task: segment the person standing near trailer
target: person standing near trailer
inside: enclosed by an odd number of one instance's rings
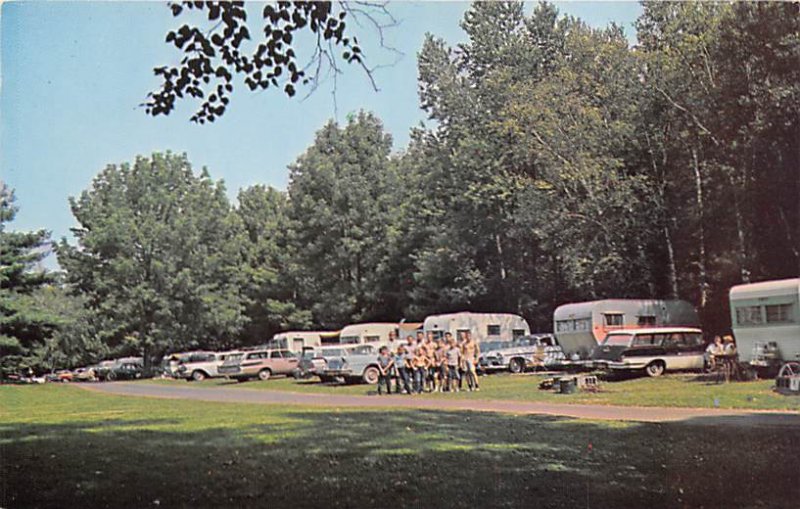
[[[386,346],[388,347],[390,354],[394,355],[397,351],[398,346],[402,343],[397,339],[397,333],[394,331],[389,331],[388,338]]]
[[[476,367],[480,353],[480,349],[476,342],[474,342],[469,332],[465,332],[465,341],[462,346],[462,352],[464,360],[465,372],[467,377],[468,387],[470,391],[480,391],[478,381]]]
[[[461,350],[455,340],[451,335],[446,353],[446,361],[448,373],[448,392],[459,392],[460,375],[459,373],[461,362]]]
[[[396,393],[401,393],[412,394],[409,371],[410,365],[410,356],[403,344],[399,345],[394,359],[395,369],[397,370],[398,376],[396,384]]]
[[[380,373],[378,380],[378,395],[382,394],[381,388],[385,384],[387,396],[391,394],[391,375],[394,365],[394,360],[387,346],[382,346],[379,351],[378,361],[378,365]]]

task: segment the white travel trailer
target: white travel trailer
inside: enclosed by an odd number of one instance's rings
[[[530,328],[525,319],[518,315],[503,313],[485,313],[460,312],[447,314],[429,316],[424,320],[423,329],[425,333],[432,332],[438,338],[449,332],[456,338],[461,331],[469,331],[473,339],[479,342],[484,341],[509,341],[515,338],[530,334]]]
[[[608,332],[623,329],[670,326],[695,327],[699,326],[699,318],[695,309],[690,303],[680,300],[606,299],[602,300],[560,305],[554,312],[554,333],[558,342],[568,356],[576,354],[582,358],[588,357],[596,345],[602,341]]]
[[[339,341],[342,344],[362,344],[366,343],[379,344],[388,343],[389,332],[393,332],[398,335],[398,323],[362,323],[360,324],[353,324],[345,326],[341,331]]]
[[[304,347],[309,347],[320,346],[322,342],[322,336],[327,333],[319,331],[289,331],[278,333],[274,335],[272,340],[268,344],[269,348],[284,349],[294,352],[302,352]]]
[[[732,327],[740,360],[757,365],[769,366],[770,362],[792,361],[800,359],[800,278],[794,278],[733,286],[729,293]]]

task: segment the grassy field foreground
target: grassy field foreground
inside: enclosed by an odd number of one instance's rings
[[[602,382],[599,392],[564,395],[538,389],[539,382],[546,377],[537,375],[520,375],[497,374],[480,377],[481,389],[479,393],[462,392],[455,394],[427,394],[413,397],[460,399],[490,399],[632,406],[656,406],[675,407],[784,410],[800,411],[800,396],[784,396],[773,391],[774,381],[766,380],[722,384],[705,380],[693,374],[670,375],[657,378],[638,377],[622,380]],[[201,383],[178,380],[152,380],[145,383],[175,384],[191,386],[241,388],[334,394],[364,395],[376,390],[374,386],[358,385],[333,385],[320,383],[315,379],[297,381],[291,378],[277,378],[267,381],[250,381],[242,383],[221,379],[207,380]]]
[[[116,397],[84,391],[75,387],[54,384],[41,386],[0,387],[0,507],[627,507],[796,507],[800,494],[800,429],[606,423],[544,417],[460,412],[339,410]]]

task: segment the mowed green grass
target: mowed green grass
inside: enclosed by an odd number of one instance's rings
[[[565,395],[537,389],[544,376],[526,375],[492,374],[480,377],[481,391],[476,393],[463,392],[455,393],[425,394],[413,397],[458,399],[491,399],[630,406],[653,406],[707,408],[785,410],[800,411],[800,396],[785,396],[775,392],[773,380],[762,380],[750,382],[722,383],[705,380],[696,375],[688,374],[669,375],[653,379],[645,377],[601,382],[599,392]],[[240,383],[223,379],[207,380],[201,383],[178,380],[153,380],[146,383],[197,385],[205,387],[221,386],[248,389],[273,390],[334,394],[365,395],[376,390],[376,386],[323,384],[314,379],[297,381],[292,378],[276,378],[266,381],[251,381]]]
[[[621,423],[484,413],[395,410],[374,411],[197,402],[113,396],[86,391],[70,385],[52,384],[40,386],[0,386],[0,507],[328,507],[612,507],[616,508],[719,507],[797,507],[800,491],[800,428],[721,426],[711,417],[702,425]]]

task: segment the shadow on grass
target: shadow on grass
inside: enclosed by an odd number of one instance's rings
[[[264,408],[264,413],[280,412],[284,423],[187,429],[186,423],[174,418],[91,420],[54,425],[24,424],[4,425],[0,432],[1,507],[378,507],[711,507],[736,506],[795,507],[800,494],[799,429],[689,427],[676,424],[622,425],[537,416],[517,416],[465,412],[399,411],[384,412],[275,410]]]

